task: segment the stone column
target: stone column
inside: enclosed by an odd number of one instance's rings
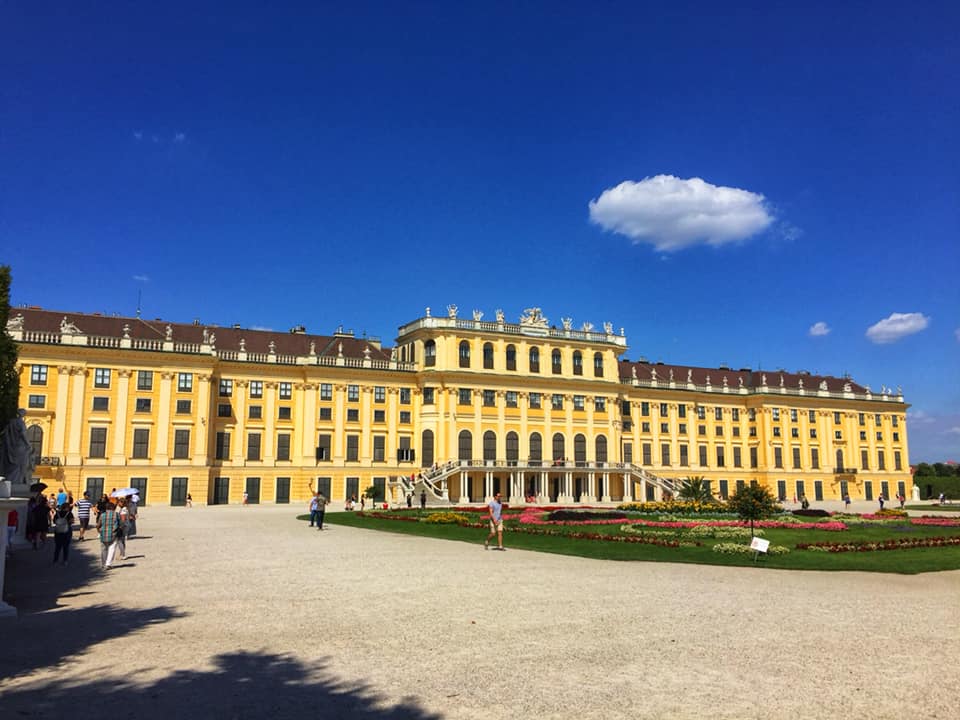
[[[126,460],[125,443],[125,434],[127,430],[127,417],[129,401],[129,384],[131,371],[127,369],[121,369],[116,372],[117,382],[116,408],[113,414],[115,423],[113,437],[110,465],[124,465]],[[159,428],[155,431],[159,433]]]
[[[210,436],[215,425],[210,416],[211,409],[210,392],[211,375],[207,374],[197,375],[198,386],[197,391],[197,401],[193,413],[194,417],[198,422],[194,440],[193,465],[202,467],[209,464],[209,450]]]
[[[173,372],[161,372],[160,377],[160,390],[155,444],[154,465],[169,465],[169,441],[171,424],[170,419]]]
[[[70,367],[71,381],[69,435],[67,442],[67,455],[66,464],[72,466],[78,466],[82,464],[81,431],[82,433],[85,401],[85,383],[90,370],[80,367]]]

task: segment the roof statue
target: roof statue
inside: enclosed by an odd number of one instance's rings
[[[843,391],[848,393],[852,391],[852,387],[851,383],[847,382],[845,382],[843,386]]]
[[[819,389],[822,390],[826,391],[828,389],[828,385],[826,380],[822,380],[819,385]]]
[[[209,339],[209,343],[211,347],[215,346],[216,341],[216,337],[215,333],[211,333]]]
[[[614,333],[613,332],[613,326],[611,322],[604,322],[603,325],[605,333],[609,335]]]
[[[728,387],[728,380],[726,375],[722,375],[722,384],[724,388]]]
[[[584,332],[592,332],[594,328],[593,324],[589,322],[584,322],[582,325],[581,330]]]
[[[484,314],[482,310],[473,309],[472,314],[473,320],[478,322],[481,321]]]
[[[168,324],[165,329],[165,339],[166,341],[170,341],[172,340],[173,332],[171,325]]]
[[[761,374],[761,385],[766,387],[767,383],[767,378],[765,374]]]
[[[23,330],[24,326],[24,317],[22,313],[20,313],[16,316],[8,319],[6,326],[6,330],[9,332]]]
[[[365,361],[366,360],[370,360],[370,356],[371,352],[370,347],[369,345],[364,348],[363,353]]]
[[[447,305],[448,317],[451,318],[457,318],[458,309],[457,305],[453,304]]]
[[[669,371],[669,381],[672,382],[674,381],[674,370],[671,368]]]
[[[271,340],[268,345],[269,353],[270,354],[275,354],[275,341]]]
[[[798,387],[803,390],[804,386],[803,378],[799,378],[798,383]]]
[[[501,323],[501,325],[504,321],[504,313],[502,309],[498,308],[495,312],[496,319],[497,323]]]
[[[541,309],[537,307],[525,309],[519,320],[519,325],[524,326],[546,328],[548,324],[548,320],[542,313]]]
[[[81,332],[77,326],[74,323],[68,322],[67,316],[64,316],[61,322],[60,326],[60,330],[61,334],[80,334]]]
[[[311,356],[316,355],[316,343],[312,340],[309,345],[309,353]]]
[[[780,387],[784,387],[785,384],[784,377],[781,373],[780,378]]]
[[[398,349],[395,345],[391,350],[391,361],[395,361],[394,362],[398,360]]]
[[[209,332],[207,328],[204,328],[202,334],[202,340],[203,344],[208,344],[209,342]]]
[[[125,339],[130,339],[130,333],[131,329],[128,323],[124,323],[122,330],[124,340]]]
[[[692,383],[692,369],[688,369],[687,374],[687,383]]]
[[[633,379],[637,379],[637,375],[636,366],[632,366],[631,369],[631,374]]]
[[[744,384],[744,381],[742,376],[738,376],[738,383],[740,388],[743,388]]]
[[[246,339],[242,338],[239,341],[239,348],[241,352],[245,352],[246,351],[245,344],[245,340]]]
[[[573,321],[572,318],[566,317],[568,318],[561,318],[562,325],[564,329],[568,331],[572,329],[572,325]]]
[[[706,375],[705,382],[705,383],[708,387],[711,383],[710,374]]]
[[[343,345],[341,341],[340,343],[339,341],[337,351],[338,349],[338,358],[342,358],[343,356]]]
[[[429,318],[430,316],[431,318],[431,309],[428,305],[425,310],[425,317]]]

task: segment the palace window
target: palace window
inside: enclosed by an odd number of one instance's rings
[[[551,358],[552,374],[562,374],[562,356],[560,350],[554,349],[551,354]]]
[[[492,343],[484,343],[483,350],[483,365],[484,369],[494,369],[494,349]]]
[[[215,459],[224,460],[229,458],[230,450],[230,432],[216,432],[215,451]]]
[[[689,466],[688,445],[686,444],[679,444],[680,461],[680,465],[684,467]]]
[[[775,468],[782,469],[783,467],[783,454],[782,447],[774,447],[774,462]]]
[[[219,397],[231,397],[233,389],[233,381],[229,379],[220,379],[219,384]]]
[[[817,435],[817,433],[816,428],[810,428],[809,433],[811,439],[816,439]]]
[[[795,409],[790,409],[790,418],[791,422],[797,422],[798,420],[798,411]]]
[[[735,468],[742,468],[742,451],[740,447],[733,447],[733,464]]]
[[[732,417],[732,421],[736,422],[740,420],[740,413],[738,408],[733,408],[731,411]]]
[[[706,445],[699,445],[698,447],[699,463],[701,467],[706,467],[708,464],[708,449]]]
[[[433,405],[435,402],[435,388],[431,387],[423,387],[423,405]]]
[[[459,343],[459,367],[464,368],[470,368],[470,356],[471,354],[469,342],[464,340]]]
[[[109,398],[104,396],[94,396],[93,398],[92,407],[93,411],[109,411]]]
[[[377,462],[381,462],[385,461],[385,445],[386,437],[382,435],[375,435],[373,438],[373,461]]]
[[[411,388],[399,388],[399,403],[402,405],[409,405],[411,402]]]
[[[819,459],[819,452],[818,448],[811,448],[811,469],[815,470],[820,468]]]
[[[31,385],[46,385],[47,381],[48,367],[47,365],[31,365]]]
[[[732,429],[732,433],[733,437],[740,437],[741,433],[740,428],[739,426],[734,426]]]
[[[858,425],[863,426],[865,425],[865,414],[861,412],[862,413],[858,413]]]
[[[725,456],[724,452],[725,448],[722,446],[717,446],[716,449],[717,467],[725,467]]]
[[[359,402],[359,385],[347,385],[347,400],[350,402]]]
[[[641,424],[641,432],[644,433],[649,433],[651,430],[651,426],[650,422],[646,421],[642,421]]]
[[[411,412],[407,411],[401,411],[399,414],[399,424],[411,424]]]
[[[780,409],[778,408],[773,408],[772,411],[772,420],[775,421],[779,421],[780,419]]]
[[[176,429],[174,433],[174,448],[173,459],[189,459],[190,429]]]
[[[277,437],[277,446],[276,459],[282,461],[290,461],[291,434],[287,433],[279,433]]]
[[[248,433],[248,443],[246,460],[250,461],[259,461],[261,456],[261,433]]]
[[[151,412],[151,398],[136,398],[135,405],[135,412]]]
[[[149,457],[149,442],[150,430],[147,428],[136,428],[134,430],[132,454],[132,458],[139,459],[144,459]]]
[[[720,407],[715,407],[714,410],[715,420],[720,421],[722,420],[722,408]]]
[[[723,427],[722,425],[719,425],[715,426],[715,436],[718,437],[722,437],[723,435]]]
[[[792,427],[791,430],[791,437],[794,438],[799,438],[799,429],[796,427]]]
[[[347,422],[359,422],[359,409],[355,408],[347,409]]]
[[[111,381],[111,370],[108,368],[96,368],[95,371],[94,387],[99,388],[109,388]]]
[[[646,417],[650,415],[650,403],[646,401],[641,401],[640,405],[641,411],[641,416]],[[629,408],[629,404],[627,402],[626,407]],[[623,414],[629,414],[629,409],[628,411]]]
[[[328,383],[320,383],[320,401],[328,401],[332,400],[333,392],[332,384]]]
[[[230,404],[218,404],[218,408],[217,417],[226,417],[228,418],[232,416],[232,408]]]
[[[280,406],[278,409],[278,420],[290,420],[292,415],[291,408],[288,406]]]
[[[816,411],[812,410],[808,410],[808,421],[812,423],[816,423]]]
[[[840,424],[841,422],[841,413],[839,412],[834,412],[833,415],[834,424]]]
[[[781,435],[781,428],[779,427],[774,427],[773,430],[773,437],[780,437]]]
[[[603,364],[603,354],[597,351],[594,355],[594,373],[595,377],[603,377],[604,371]]]
[[[801,447],[793,447],[792,451],[793,469],[801,469]]]
[[[191,392],[193,388],[193,373],[178,373],[178,392]]]
[[[898,427],[898,416],[894,415],[892,417],[892,426],[894,427]]]
[[[505,395],[505,403],[506,407],[514,408],[518,407],[518,393],[515,391],[507,391]]]
[[[255,380],[250,382],[249,387],[250,388],[249,393],[250,398],[254,399],[258,399],[263,397],[263,381]]]
[[[641,446],[641,451],[642,465],[647,466],[652,465],[652,447],[650,443],[643,443]]]
[[[471,400],[472,394],[470,388],[460,388],[458,391],[458,404],[463,405],[471,405]]]
[[[538,348],[535,347],[530,349],[529,354],[529,369],[531,373],[540,373],[540,356]]]
[[[90,431],[89,458],[104,458],[106,454],[105,451],[106,446],[107,428],[94,427]]]
[[[535,392],[529,392],[529,407],[532,409],[540,409],[542,406],[542,398],[541,393]]]
[[[316,461],[328,461],[332,459],[331,446],[332,448],[331,438],[331,434],[320,434],[318,437],[318,442],[316,450]]]
[[[551,400],[552,410],[563,410],[563,395],[556,393],[552,395]]]
[[[661,446],[661,466],[670,466],[670,443],[662,443]]]
[[[151,391],[153,388],[153,372],[141,370],[137,374],[137,390],[142,391]]]
[[[595,411],[600,412],[605,412],[606,405],[604,397],[597,396],[595,399]]]
[[[687,424],[685,423],[679,423],[678,426],[678,433],[681,434],[686,434],[687,432]]]
[[[385,423],[385,410],[374,410],[373,418],[373,422],[378,423]]]
[[[322,421],[328,421],[332,420],[332,408],[327,407],[325,408],[319,408],[319,419]]]
[[[706,408],[703,406],[697,406],[696,411],[697,409],[697,420],[705,420],[706,414]]]
[[[424,365],[428,367],[432,367],[436,365],[436,344],[434,340],[429,340],[424,343]]]
[[[583,370],[582,353],[579,351],[575,351],[572,356],[573,372],[574,375],[583,375]]]
[[[374,386],[374,403],[385,403],[385,394],[386,390],[384,386]]]
[[[517,351],[514,345],[511,344],[506,346],[506,369],[512,371],[516,370]]]
[[[45,395],[29,395],[28,400],[28,408],[45,408]]]
[[[661,423],[660,426],[660,432],[664,434],[670,433],[669,432],[669,423]]]
[[[358,461],[359,457],[359,435],[347,435],[346,438],[347,443],[346,446],[346,461]]]
[[[250,405],[248,408],[248,419],[262,419],[262,405]]]
[[[278,384],[279,394],[279,400],[288,400],[292,398],[292,384],[288,382],[281,382]]]
[[[573,398],[574,410],[579,411],[583,411],[585,408],[585,397],[581,395],[574,395]]]
[[[176,400],[176,414],[191,414],[191,407],[192,403],[191,400]]]
[[[882,441],[882,432],[876,432],[876,440],[878,441]]]
[[[490,389],[484,389],[482,395],[482,400],[483,406],[488,407],[494,407],[496,403],[495,402],[495,391]]]

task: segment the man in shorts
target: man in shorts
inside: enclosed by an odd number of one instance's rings
[[[84,535],[89,526],[92,503],[91,503],[88,491],[85,491],[82,498],[76,502],[76,505],[80,527],[79,534],[79,540],[84,540]]]
[[[490,532],[484,542],[485,549],[488,549],[490,540],[495,536],[497,537],[497,545],[496,550],[504,551],[502,539],[503,528],[501,495],[498,491],[488,505],[489,522]]]

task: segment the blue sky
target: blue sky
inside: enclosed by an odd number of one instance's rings
[[[960,459],[960,168],[960,12],[956,3],[669,3],[187,3],[34,3],[0,5],[0,261],[14,267],[13,302],[80,312],[135,313],[139,292],[145,317],[286,329],[301,322],[312,332],[331,333],[339,324],[393,341],[398,325],[450,304],[516,319],[525,307],[540,306],[549,319],[625,327],[630,357],[681,363],[799,369],[851,376],[872,388],[902,385],[910,410],[911,461]]]

